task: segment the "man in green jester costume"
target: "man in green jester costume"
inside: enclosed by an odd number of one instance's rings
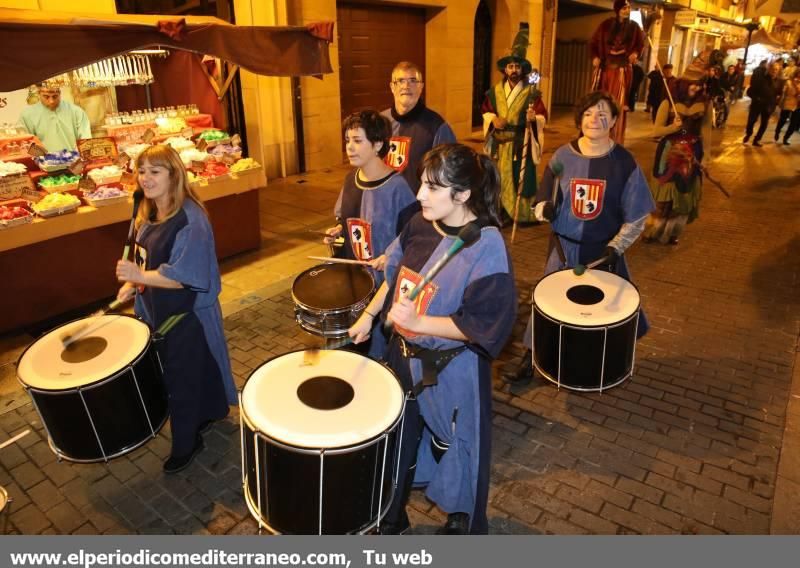
[[[523,157],[527,160],[518,212],[518,221],[523,223],[535,221],[531,208],[531,200],[536,193],[537,185],[536,165],[541,155],[542,130],[547,117],[547,111],[541,97],[541,92],[526,79],[531,75],[532,65],[527,59],[528,31],[524,29],[518,32],[510,54],[499,59],[496,64],[505,77],[487,92],[481,108],[483,118],[487,152],[495,159],[501,175],[501,204],[508,217],[513,219],[515,215],[515,205]],[[525,129],[528,122],[532,128],[525,156]]]

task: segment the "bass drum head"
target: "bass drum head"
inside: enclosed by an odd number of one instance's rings
[[[345,448],[361,444],[382,434],[398,421],[404,402],[404,395],[394,375],[389,369],[373,360],[353,352],[338,350],[297,351],[274,358],[255,370],[248,379],[242,391],[242,412],[245,418],[258,432],[289,446],[312,449],[328,449]]]
[[[371,294],[374,288],[374,279],[365,267],[345,264],[324,264],[310,268],[299,275],[293,283],[292,294],[295,303],[310,309],[319,311],[334,310],[346,308],[363,300]]]
[[[638,311],[640,304],[640,296],[635,286],[620,276],[601,270],[590,269],[580,276],[576,275],[571,268],[546,275],[535,287],[533,297],[534,303],[541,312],[553,319],[567,324],[584,327],[596,327],[613,325],[626,319]]]
[[[19,358],[17,373],[20,381],[30,388],[46,391],[70,390],[106,379],[123,370],[144,353],[150,343],[150,329],[145,323],[130,316],[116,315],[105,315],[97,317],[80,319],[55,328],[35,341]],[[62,345],[64,338],[86,329],[86,325],[94,327],[88,334],[66,348]]]

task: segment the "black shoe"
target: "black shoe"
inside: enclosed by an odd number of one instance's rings
[[[381,522],[378,531],[379,534],[384,535],[404,535],[410,528],[410,522],[406,512],[404,511],[401,520],[394,522]]]
[[[670,237],[667,244],[672,245],[677,245],[679,242],[678,238],[673,236],[674,237]]]
[[[762,147],[762,146],[759,140],[754,140],[752,144],[753,147]]]
[[[522,357],[519,367],[515,372],[509,373],[504,373],[501,375],[502,379],[508,383],[518,385],[527,383],[533,380],[534,376],[532,362],[532,354],[530,350],[526,350],[525,354]]]
[[[444,526],[437,530],[436,535],[469,535],[469,515],[466,513],[450,513]]]
[[[774,141],[777,143],[779,139],[779,135],[777,132],[774,136]]]
[[[783,143],[784,146],[789,146],[790,144],[790,142],[786,140],[784,140]]]
[[[171,456],[163,463],[163,471],[169,474],[178,472],[188,467],[194,459],[205,447],[201,436],[198,435],[194,447],[189,454],[182,456]]]
[[[743,143],[746,144],[747,144],[750,138],[750,135],[746,135],[743,140]]]

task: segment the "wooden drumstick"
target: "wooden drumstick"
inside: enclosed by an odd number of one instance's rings
[[[30,429],[27,429],[22,432],[18,434],[6,441],[0,444],[0,450],[8,446],[22,438],[30,433]]]
[[[85,336],[89,333],[96,330],[100,326],[98,317],[105,315],[109,312],[118,309],[136,295],[129,297],[123,300],[116,299],[104,308],[96,312],[89,316],[89,321],[85,322],[70,334],[61,337],[63,348],[68,348],[71,344]]]
[[[326,257],[309,255],[307,258],[332,263],[361,265],[370,266],[370,261],[366,261],[346,259],[339,258],[333,257]]]

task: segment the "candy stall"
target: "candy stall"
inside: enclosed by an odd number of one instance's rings
[[[266,185],[264,170],[257,161],[244,155],[242,139],[188,100],[185,104],[107,113],[102,124],[92,128],[92,139],[79,139],[77,149],[49,152],[36,137],[6,125],[0,136],[0,216],[0,271],[4,276],[3,292],[0,296],[0,334],[85,306],[114,295],[119,286],[114,276],[114,265],[122,255],[132,211],[132,193],[137,184],[133,166],[138,155],[151,144],[170,144],[180,155],[194,188],[205,203],[214,229],[218,256],[222,258],[260,247],[258,190]],[[210,54],[255,73],[280,76],[330,73],[328,50],[332,32],[329,25],[279,28],[235,26],[214,18],[126,15],[96,16],[0,9],[0,34],[19,49],[0,53],[0,66],[13,71],[0,76],[0,92],[14,91],[44,81],[109,87],[157,82],[148,58],[135,52],[155,48]]]

